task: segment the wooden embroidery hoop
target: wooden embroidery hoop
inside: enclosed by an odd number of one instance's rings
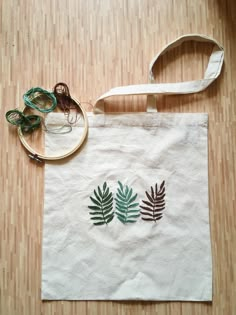
[[[39,162],[41,162],[41,160],[60,160],[65,158],[71,155],[79,149],[83,144],[87,136],[88,132],[88,120],[87,115],[85,110],[82,106],[75,98],[71,97],[71,98],[80,109],[83,117],[84,123],[84,130],[81,138],[79,142],[73,149],[62,155],[56,155],[52,156],[44,155],[38,152],[31,147],[27,142],[21,129],[21,127],[18,128],[18,135],[21,142],[25,149],[30,152],[29,157]],[[24,113],[28,107],[26,105],[22,111]]]

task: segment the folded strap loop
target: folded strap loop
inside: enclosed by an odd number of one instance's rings
[[[180,37],[166,46],[160,53],[156,55],[150,64],[149,71],[149,78],[150,84],[132,85],[126,86],[122,86],[114,88],[102,95],[96,100],[94,107],[94,113],[104,113],[104,100],[109,97],[113,96],[136,95],[148,95],[147,104],[147,111],[150,112],[157,111],[155,102],[153,100],[152,95],[159,94],[186,94],[197,93],[202,91],[206,89],[212,82],[216,80],[220,73],[222,68],[224,57],[224,50],[222,46],[215,40],[211,38],[204,35],[192,34],[188,34]],[[176,83],[161,83],[159,84],[153,83],[154,81],[153,69],[156,63],[161,56],[172,49],[187,41],[192,41],[212,43],[215,44],[206,70],[203,79],[199,80],[188,81]]]

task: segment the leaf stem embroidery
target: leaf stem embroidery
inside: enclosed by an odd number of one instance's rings
[[[138,217],[140,216],[139,209],[136,207],[140,204],[138,203],[134,203],[137,197],[137,193],[133,195],[133,189],[128,187],[127,185],[125,186],[119,181],[118,180],[119,187],[117,190],[115,201],[116,201],[116,213],[117,217],[121,222],[125,224],[128,223],[132,223],[136,222]]]
[[[146,191],[145,193],[147,197],[147,200],[142,200],[142,201],[144,205],[140,205],[140,208],[143,209],[140,213],[142,214],[142,219],[146,221],[152,221],[156,222],[156,221],[161,219],[163,215],[162,212],[165,208],[165,181],[163,181],[160,186],[159,191],[157,183],[155,185],[155,191],[154,193],[154,189],[151,185],[151,193],[150,193]]]
[[[94,190],[94,197],[90,196],[90,198],[94,205],[88,206],[89,209],[93,211],[89,212],[90,215],[92,220],[97,221],[92,224],[97,225],[102,225],[110,223],[113,219],[114,218],[113,203],[113,199],[112,192],[110,192],[109,187],[108,187],[106,182],[104,182],[102,189],[98,186],[97,190],[98,191]]]

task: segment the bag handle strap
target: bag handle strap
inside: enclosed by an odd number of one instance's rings
[[[149,71],[149,78],[150,84],[146,84],[122,86],[114,88],[102,95],[96,100],[93,111],[95,114],[104,113],[104,100],[109,97],[113,96],[136,95],[148,95],[147,106],[147,112],[157,111],[156,104],[153,100],[155,94],[185,94],[196,93],[205,90],[212,82],[216,80],[220,73],[222,68],[224,57],[224,50],[222,46],[215,40],[209,37],[204,35],[193,34],[189,34],[180,37],[166,46],[161,52],[154,57],[150,64]],[[208,65],[204,75],[204,78],[200,80],[189,81],[176,83],[163,83],[157,84],[153,83],[154,81],[153,69],[156,63],[160,57],[168,51],[180,45],[187,41],[192,41],[213,43],[214,45],[212,53],[210,57]]]

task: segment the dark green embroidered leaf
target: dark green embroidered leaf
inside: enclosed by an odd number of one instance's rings
[[[101,211],[97,212],[99,211],[95,212],[89,212],[90,215],[101,215],[103,213]]]
[[[112,216],[110,216],[107,220],[107,224],[111,222],[113,220],[114,216],[113,214]]]
[[[104,222],[96,222],[92,224],[96,225],[103,225],[107,223]]]
[[[145,221],[152,221],[156,222],[156,221],[161,219],[163,215],[162,212],[165,208],[165,198],[164,200],[165,194],[165,181],[163,181],[160,186],[159,191],[157,183],[155,185],[155,192],[154,194],[154,189],[151,185],[151,194],[146,191],[145,193],[148,199],[149,200],[142,200],[142,201],[144,205],[140,205],[140,208],[144,210],[144,211],[139,212],[142,214],[142,219]]]
[[[91,220],[95,221],[97,221],[92,223],[95,225],[102,225],[110,223],[113,219],[114,218],[113,203],[113,199],[112,192],[110,192],[109,187],[108,187],[106,182],[105,181],[101,189],[99,185],[96,192],[96,190],[94,190],[94,196],[90,196],[90,198],[94,205],[88,206],[89,209],[94,210],[93,212],[89,212]]]
[[[102,198],[103,196],[102,192],[99,186],[98,187],[98,192],[100,197]]]
[[[100,210],[100,207],[96,206],[88,206],[89,209],[94,210]]]
[[[113,207],[113,205],[112,204],[108,204],[108,205],[103,207],[104,214],[105,212],[105,211],[109,210],[110,211]]]
[[[101,199],[98,195],[96,191],[97,190],[94,190],[94,194],[97,200],[101,203]]]
[[[108,187],[104,194],[103,198],[106,198],[108,196],[109,192],[109,188]]]
[[[110,221],[108,220],[113,219],[114,215],[115,214],[109,214],[105,216],[105,220]]]
[[[92,197],[89,198],[91,199],[94,204],[95,202],[95,205],[101,206],[101,202],[99,201],[98,201]]]
[[[109,204],[113,201],[113,197],[112,197],[104,203],[104,207],[109,206],[107,205],[111,205]]]
[[[107,183],[105,182],[104,181],[103,187],[103,191],[105,191],[107,187]]]
[[[139,203],[134,203],[137,197],[137,194],[133,195],[133,189],[128,187],[127,185],[125,186],[119,181],[118,180],[119,187],[117,190],[115,201],[116,201],[116,212],[115,212],[117,217],[121,222],[125,224],[128,223],[134,223],[140,215],[140,210],[136,207],[138,207]]]
[[[112,197],[112,192],[107,195],[107,196],[103,198],[103,203],[108,202]]]
[[[104,219],[103,216],[99,216],[101,217],[91,217],[92,220],[99,220],[99,221]]]

